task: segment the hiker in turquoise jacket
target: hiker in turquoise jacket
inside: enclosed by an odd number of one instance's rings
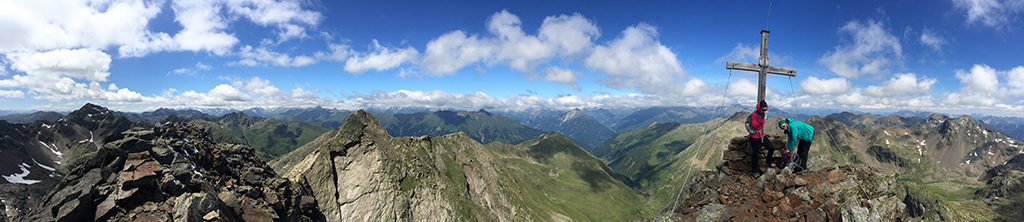
[[[814,134],[814,128],[810,125],[790,118],[786,118],[779,121],[779,127],[788,137],[786,150],[787,154],[792,152],[796,146],[798,155],[797,160],[798,167],[794,169],[794,173],[799,173],[806,169],[806,165],[808,157],[808,152],[812,142]]]

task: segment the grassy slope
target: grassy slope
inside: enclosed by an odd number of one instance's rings
[[[576,145],[568,138],[556,132],[523,142],[518,146],[507,146],[501,160],[509,167],[501,171],[514,179],[509,190],[527,206],[532,209],[548,211],[579,220],[594,221],[622,221],[656,213],[639,207],[642,200],[641,196],[620,179],[625,179],[616,174],[595,157]],[[488,145],[493,150],[502,150],[500,144],[493,143]]]
[[[636,181],[641,192],[649,197],[643,203],[645,209],[656,211],[660,210],[675,200],[681,186],[687,183],[695,171],[713,169],[721,164],[722,154],[731,139],[745,134],[741,121],[723,119],[719,118],[708,122],[696,124],[659,124],[652,127],[625,132],[610,139],[595,152],[602,154],[602,158],[610,163],[609,166]]]

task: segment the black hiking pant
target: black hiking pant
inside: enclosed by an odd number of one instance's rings
[[[775,162],[773,153],[775,149],[772,143],[766,138],[760,139],[750,138],[749,140],[751,151],[749,156],[750,162],[751,167],[754,172],[760,171],[759,164],[760,157],[761,153],[760,151],[762,146],[765,147],[769,154],[766,160],[766,164],[770,166],[774,162]]]
[[[797,163],[799,167],[793,172],[800,172],[807,169],[807,167],[808,153],[812,142],[811,141],[801,140],[798,139],[797,149],[797,153],[799,156],[798,161]]]

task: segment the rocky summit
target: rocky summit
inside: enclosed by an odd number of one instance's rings
[[[35,207],[30,215],[16,220],[31,221],[282,221],[321,221],[325,218],[318,209],[310,187],[304,182],[293,182],[280,177],[266,164],[256,158],[253,148],[235,144],[214,143],[206,138],[206,131],[178,123],[166,123],[154,128],[136,128],[108,138],[97,151],[85,154],[81,163],[74,166],[58,185]]]
[[[788,167],[781,170],[763,165],[765,173],[758,175],[748,173],[750,167],[733,157],[715,171],[702,171],[697,173],[689,184],[680,193],[676,204],[660,216],[660,218],[675,221],[892,221],[904,219],[906,207],[899,192],[903,190],[894,176],[882,174],[870,168],[854,166],[843,166],[809,170],[795,175]],[[724,158],[739,154],[741,150],[748,150],[745,136],[733,140]],[[772,139],[777,148],[780,141]]]

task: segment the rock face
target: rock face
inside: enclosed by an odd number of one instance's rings
[[[341,126],[304,146],[275,160],[271,164],[289,179],[309,182],[328,221],[516,221],[541,220],[623,220],[637,217],[636,207],[640,201],[639,195],[611,176],[606,166],[565,137],[557,134],[545,135],[520,145],[509,145],[497,143],[482,145],[462,132],[436,137],[391,137],[372,115],[360,110],[349,116]],[[566,164],[556,169],[546,166]]]
[[[32,214],[21,219],[27,221],[88,221],[99,220],[108,221],[140,220],[149,221],[190,221],[211,220],[234,221],[315,221],[325,219],[316,207],[316,202],[308,185],[302,182],[294,182],[278,177],[274,171],[256,157],[253,149],[243,145],[213,143],[205,137],[206,133],[191,126],[175,123],[167,123],[151,129],[136,128],[111,137],[95,152],[84,154],[82,163],[71,169],[69,173],[33,210]]]
[[[882,175],[877,171],[869,168],[848,166],[809,170],[801,174],[793,174],[788,167],[780,171],[768,167],[762,175],[749,175],[738,161],[728,160],[723,166],[715,171],[702,171],[697,173],[687,188],[681,191],[677,203],[661,216],[678,221],[812,221],[891,221],[903,219],[906,206],[901,200],[900,190],[895,177]],[[729,150],[744,150],[747,146],[745,136],[732,140]]]

